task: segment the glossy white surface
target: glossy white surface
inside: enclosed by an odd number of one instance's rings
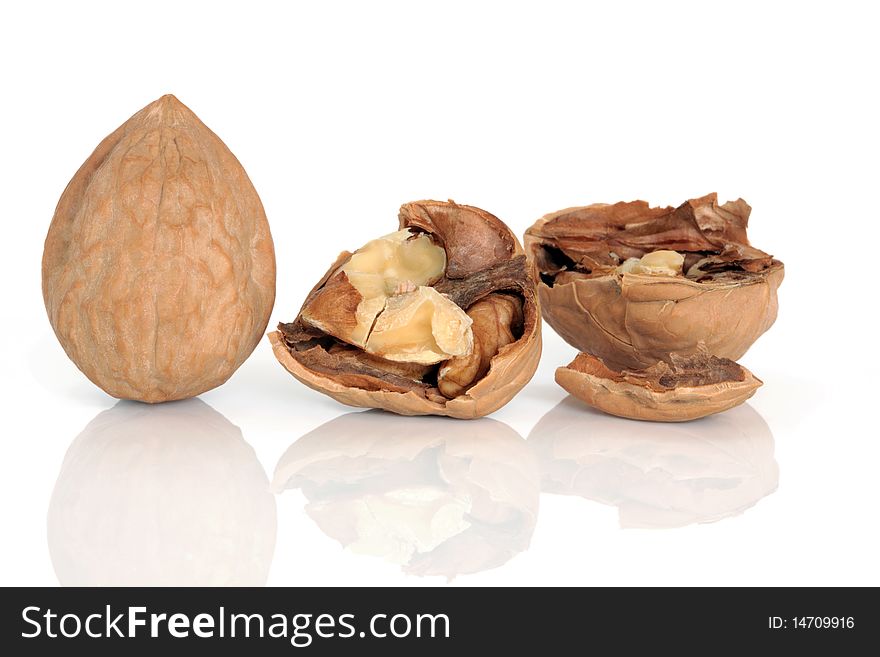
[[[830,11],[741,3],[728,12],[693,4],[590,9],[547,2],[534,10],[503,4],[443,3],[432,9],[401,4],[244,8],[158,2],[135,15],[116,3],[15,5],[4,24],[16,26],[0,43],[5,71],[0,172],[4,194],[0,360],[4,426],[0,452],[0,499],[3,527],[0,584],[203,583],[466,585],[545,584],[880,584],[876,474],[880,457],[876,417],[876,243],[880,103],[873,68],[880,55],[869,11],[843,2]],[[405,418],[349,409],[298,384],[277,364],[266,341],[226,385],[191,401],[154,408],[110,399],[82,376],[56,343],[43,311],[39,272],[43,238],[63,187],[97,142],[140,107],[172,91],[224,139],[248,171],[266,206],[278,253],[278,296],[270,325],[293,318],[305,294],[338,252],[394,230],[398,204],[420,198],[446,198],[485,207],[520,233],[545,212],[579,204],[640,198],[671,205],[716,189],[723,199],[743,196],[752,206],[751,241],[787,263],[777,323],[741,361],[766,383],[745,407],[687,425],[656,425],[606,417],[578,405],[553,383],[553,370],[575,354],[546,326],[544,359],[532,383],[506,407],[481,422]]]

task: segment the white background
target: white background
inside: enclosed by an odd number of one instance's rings
[[[397,207],[407,201],[433,197],[477,205],[501,217],[520,235],[540,215],[568,206],[640,198],[666,206],[716,190],[722,199],[745,198],[753,207],[750,238],[786,263],[778,321],[741,361],[766,383],[748,403],[772,431],[772,441],[746,421],[730,454],[712,423],[690,424],[688,440],[655,425],[617,421],[607,438],[607,419],[565,402],[559,438],[612,451],[632,439],[645,474],[620,483],[625,500],[640,495],[661,505],[705,505],[705,477],[752,477],[778,463],[778,489],[736,517],[674,529],[622,529],[617,507],[581,497],[543,493],[530,545],[497,568],[453,578],[450,585],[599,584],[880,584],[878,564],[877,298],[878,168],[878,21],[867,3],[601,3],[361,3],[155,2],[6,3],[0,16],[3,236],[2,362],[3,438],[0,442],[1,584],[57,585],[46,532],[49,503],[67,448],[95,416],[116,403],[81,376],[57,343],[45,316],[40,290],[41,247],[59,194],[98,142],[140,108],[165,93],[174,93],[226,142],[247,170],[264,202],[274,236],[278,263],[277,303],[269,325],[293,319],[305,294],[339,251],[395,229]],[[201,398],[240,430],[270,480],[281,455],[304,434],[351,410],[307,389],[281,369],[265,340],[228,383]],[[277,495],[277,536],[267,582],[288,585],[358,584],[447,585],[447,578],[405,575],[397,564],[345,550],[306,515],[300,490]],[[541,418],[566,397],[553,381],[553,370],[575,354],[545,325],[545,351],[536,377],[520,395],[493,416],[525,440]],[[112,546],[120,517],[137,527],[143,508],[106,510],[95,500],[79,519],[81,532]],[[204,472],[165,460],[179,490],[197,495]],[[473,440],[477,425],[450,421],[443,426],[452,439]],[[666,467],[674,490],[654,490],[649,481]],[[160,558],[149,566],[131,563],[132,572],[162,573]],[[177,539],[140,528],[159,543]],[[182,512],[166,498],[162,515]],[[741,451],[752,440],[762,441],[751,456]],[[152,498],[141,490],[138,504],[149,507]]]

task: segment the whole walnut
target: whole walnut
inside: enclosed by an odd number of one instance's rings
[[[263,206],[246,172],[224,143],[175,97],[167,94],[138,112],[101,142],[73,177],[59,200],[45,243],[42,267],[42,290],[50,322],[65,352],[90,380],[114,397],[154,402],[192,397],[224,383],[252,352],[265,330],[275,297],[275,260],[273,243]]]

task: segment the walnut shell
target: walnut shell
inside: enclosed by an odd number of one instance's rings
[[[447,253],[446,275],[432,286],[464,310],[492,293],[511,294],[522,302],[522,326],[518,328],[516,340],[500,348],[491,360],[488,372],[458,396],[448,399],[437,388],[437,373],[442,364],[431,366],[390,362],[343,342],[302,321],[302,309],[295,322],[279,325],[279,330],[268,334],[274,353],[282,365],[302,383],[347,405],[383,409],[403,415],[442,415],[469,420],[489,414],[506,404],[530,380],[536,369],[541,353],[540,314],[533,281],[528,272],[522,248],[514,234],[496,217],[481,209],[452,202],[422,201],[402,205],[399,216],[400,229],[410,228],[430,235]],[[307,307],[350,257],[351,253],[343,252],[307,297],[302,307]]]
[[[526,231],[525,243],[536,280],[544,319],[573,347],[601,358],[610,368],[646,368],[672,354],[695,354],[702,343],[711,355],[734,360],[740,358],[759,336],[774,323],[778,309],[777,290],[784,277],[783,263],[749,245],[746,234],[750,208],[742,199],[719,206],[714,193],[674,208],[652,208],[642,201],[572,208],[547,215]],[[693,269],[694,275],[670,277],[619,272],[615,267],[626,259],[663,249],[684,253],[686,271],[703,259],[707,270]]]
[[[719,205],[715,194],[688,201],[677,208],[652,208],[642,201],[572,208],[544,216],[527,230],[525,242],[534,276],[540,280],[538,291],[544,318],[568,342],[583,352],[570,366],[557,370],[556,381],[581,400],[611,414],[630,418],[666,421],[688,420],[723,411],[749,398],[761,382],[734,362],[774,323],[778,311],[777,290],[784,276],[784,264],[750,245],[746,233],[751,208],[742,199]]]
[[[572,395],[591,406],[610,414],[631,419],[670,422],[693,420],[727,410],[746,401],[762,383],[746,369],[732,361],[702,354],[689,357],[672,356],[672,366],[662,361],[649,368],[633,371],[614,371],[605,366],[599,358],[581,352],[569,366],[558,368],[555,376],[557,383]]]
[[[275,296],[275,259],[272,239],[261,201],[242,166],[224,143],[175,97],[167,94],[138,112],[101,142],[73,177],[60,199],[45,242],[42,268],[43,296],[51,325],[66,353],[90,380],[114,397],[158,403],[195,396],[224,383],[254,350],[267,324]]]

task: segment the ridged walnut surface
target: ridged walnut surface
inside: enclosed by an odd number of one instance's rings
[[[273,244],[263,206],[243,167],[222,141],[174,96],[166,95],[141,110],[100,143],[69,183],[59,202],[46,240],[43,261],[43,294],[50,322],[69,358],[97,385],[114,397],[152,402],[189,398],[223,384],[251,353],[264,333],[275,296],[275,262]]]

